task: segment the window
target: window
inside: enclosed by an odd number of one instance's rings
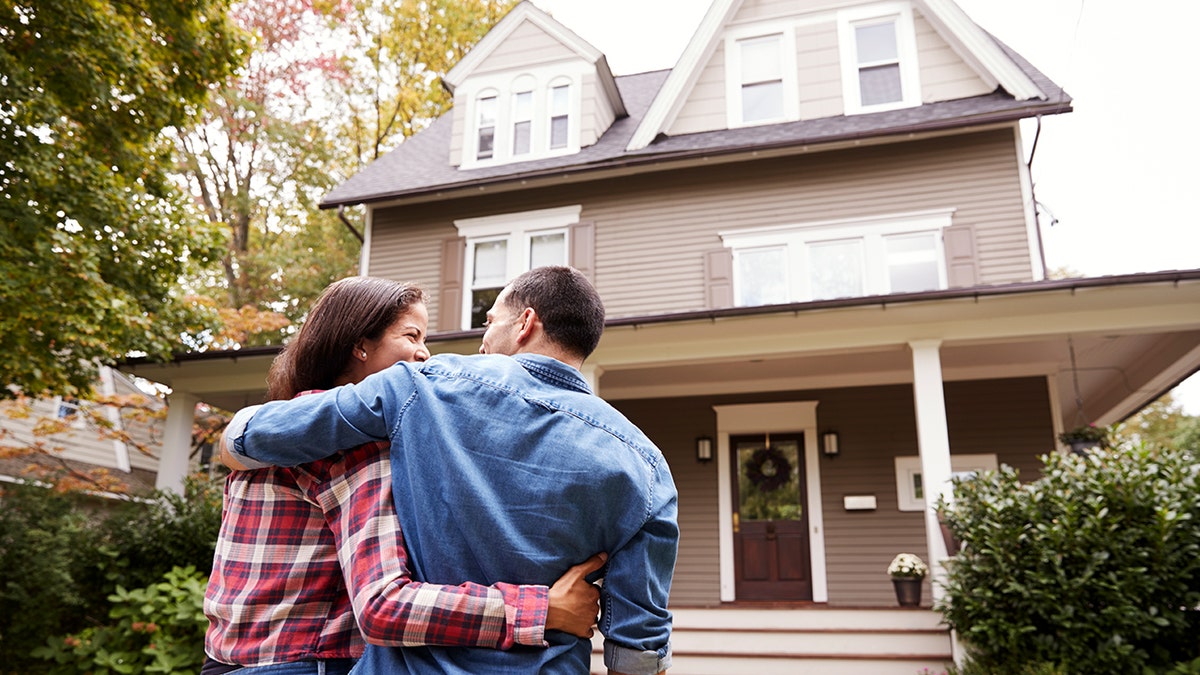
[[[952,211],[945,210],[870,219],[751,229],[721,233],[725,245],[732,249],[734,264],[734,299],[737,306],[753,306],[892,293],[928,291],[947,287],[941,230],[950,226]]]
[[[550,93],[550,149],[554,150],[568,147],[570,111],[569,85],[559,85],[551,88]]]
[[[533,91],[517,92],[513,98],[513,155],[517,156],[529,154],[531,150],[531,141],[533,106]]]
[[[881,23],[855,25],[855,40],[860,97],[861,104],[865,107],[897,102],[903,99],[902,93],[898,46],[896,36],[896,28],[894,20]]]
[[[493,158],[494,152],[497,100],[496,94],[479,97],[477,102],[478,134],[476,158],[481,159]]]
[[[845,10],[839,13],[839,45],[845,106],[847,114],[872,112],[921,105],[915,32],[911,7],[900,2]]]
[[[784,86],[782,74],[781,35],[766,36],[741,40],[737,42],[741,58],[741,120],[745,123],[751,123],[784,118]]]
[[[922,476],[919,456],[894,457],[899,511],[922,511],[926,508],[924,482]],[[996,454],[972,454],[968,455],[951,455],[951,478],[966,478],[978,473],[997,470],[998,463]]]
[[[521,213],[460,220],[455,223],[461,236],[467,239],[465,280],[469,295],[469,301],[464,308],[463,323],[464,329],[482,327],[488,311],[504,286],[513,278],[527,270],[542,266],[568,264],[568,226],[578,222],[581,206],[572,206]]]
[[[83,428],[85,425],[85,416],[81,413],[80,403],[77,399],[71,396],[60,397],[55,407],[55,416],[59,419],[75,428]]]

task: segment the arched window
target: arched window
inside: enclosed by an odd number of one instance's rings
[[[476,102],[477,136],[476,159],[489,159],[494,156],[495,148],[495,138],[497,115],[497,93],[493,91],[485,91],[479,95]]]

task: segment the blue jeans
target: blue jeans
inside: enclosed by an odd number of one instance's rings
[[[288,663],[254,667],[246,667],[233,672],[237,675],[347,675],[355,663],[353,659],[327,659],[323,660],[308,660]]]

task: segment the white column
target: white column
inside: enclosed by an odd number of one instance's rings
[[[600,396],[599,384],[599,380],[605,370],[602,366],[587,364],[585,363],[580,370],[581,375],[589,385],[595,395]]]
[[[934,598],[939,600],[944,594],[938,581],[945,575],[941,564],[948,556],[936,512],[939,497],[945,496],[948,501],[952,501],[950,452],[940,356],[940,340],[920,340],[909,343],[913,356],[914,392],[918,442],[925,506],[925,520],[928,554]]]
[[[189,471],[189,460],[191,449],[195,409],[200,398],[187,392],[175,390],[168,397],[168,412],[164,431],[163,444],[156,482],[156,488],[183,494],[185,478]]]

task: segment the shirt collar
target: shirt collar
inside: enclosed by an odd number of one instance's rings
[[[589,394],[593,393],[591,388],[578,370],[554,358],[538,354],[523,353],[511,357],[519,363],[533,376],[552,385],[575,390]]]

